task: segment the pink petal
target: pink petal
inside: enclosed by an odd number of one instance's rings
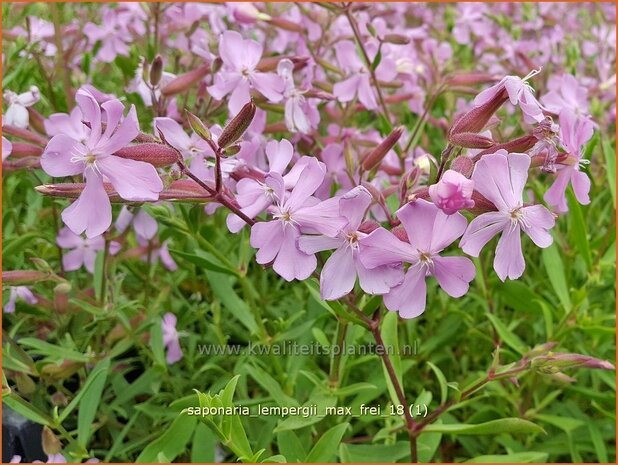
[[[418,252],[408,243],[401,241],[390,232],[383,228],[379,228],[360,240],[360,261],[367,269],[372,269],[382,265],[395,264],[403,262],[415,262],[418,258]]]
[[[481,215],[474,219],[469,225],[460,242],[460,246],[466,254],[477,257],[480,253],[481,249],[498,233],[507,228],[510,220],[503,214],[499,212],[489,212]]]
[[[74,233],[68,228],[64,226],[59,232],[57,236],[56,240],[56,244],[62,248],[69,249],[77,248],[83,246],[84,242],[83,238],[81,236]]]
[[[80,269],[84,262],[84,253],[83,249],[79,248],[70,251],[63,254],[63,266],[66,271],[72,271]]]
[[[293,157],[294,149],[291,143],[287,139],[283,139],[279,141],[272,140],[267,143],[265,148],[265,152],[269,165],[269,169],[271,172],[275,172],[282,174],[285,170]]]
[[[365,187],[361,186],[357,186],[341,197],[339,201],[340,214],[348,220],[347,230],[352,231],[356,231],[362,222],[366,212],[373,199],[373,197]]]
[[[158,229],[158,225],[155,219],[152,217],[142,209],[140,209],[134,218],[133,222],[133,226],[136,233],[146,239],[151,240],[156,234]]]
[[[447,257],[435,256],[433,259],[434,265],[433,274],[438,281],[443,290],[452,297],[460,297],[467,293],[469,287],[469,283],[474,277],[476,273],[476,269],[473,262],[469,259],[465,257]]]
[[[368,294],[386,294],[393,287],[401,284],[404,278],[404,272],[401,265],[384,265],[371,269],[367,269],[362,263],[358,255],[355,258],[356,271],[358,275],[360,287]]]
[[[307,157],[306,164],[297,182],[288,199],[285,203],[286,207],[292,210],[295,210],[303,206],[305,202],[317,189],[323,181],[326,171],[324,164],[313,158]]]
[[[87,169],[84,174],[86,181],[86,185],[83,191],[77,200],[62,212],[62,218],[65,224],[76,234],[81,234],[85,231],[88,238],[92,238],[102,234],[110,227],[112,220],[111,204],[103,185],[101,177],[90,169]]]
[[[282,222],[278,221],[272,221],[268,222],[259,222],[253,225],[251,229],[250,243],[253,248],[259,249],[256,255],[256,261],[260,264],[267,264],[273,261],[280,250],[284,235]]]
[[[285,87],[284,82],[279,76],[273,73],[253,73],[250,78],[252,86],[261,94],[266,97],[269,101],[277,103],[281,101],[283,97],[282,93],[283,93]]]
[[[110,126],[108,126],[97,147],[97,151],[104,154],[111,154],[127,146],[139,133],[139,126],[135,106],[132,105],[127,115],[119,125],[113,127],[113,133],[110,132]],[[112,116],[115,122],[118,117],[119,106],[115,103],[115,99],[101,104],[104,109],[110,108]]]
[[[299,238],[298,242],[298,246],[301,251],[307,254],[314,254],[323,251],[339,248],[345,242],[344,239],[330,237],[322,235],[304,235]]]
[[[300,234],[296,228],[287,225],[283,230],[283,236],[281,239],[279,252],[273,264],[273,270],[287,281],[307,279],[317,266],[317,260],[315,255],[308,255],[298,250],[297,245],[297,240]]]
[[[493,265],[496,272],[503,282],[507,277],[510,279],[517,279],[522,275],[525,268],[525,263],[522,251],[520,232],[520,228],[518,225],[513,227],[509,226],[503,232],[498,242]]]
[[[548,247],[553,243],[553,238],[548,230],[555,226],[555,219],[553,214],[548,209],[541,205],[534,205],[521,209],[525,219],[523,227],[524,231],[532,240],[536,245],[542,248]]]
[[[566,212],[568,209],[566,198],[566,190],[575,168],[568,166],[561,169],[558,173],[553,183],[544,195],[544,199],[547,203],[555,208],[559,212]]]
[[[83,162],[75,162],[71,161],[73,155],[73,148],[77,145],[83,146],[68,136],[61,134],[55,136],[50,140],[41,156],[41,166],[48,175],[55,177],[71,176],[79,174],[83,172],[85,166]]]
[[[335,300],[340,298],[349,293],[354,287],[356,279],[356,269],[353,256],[353,252],[350,247],[344,246],[335,251],[326,262],[322,270],[320,278],[320,289],[321,297],[325,300]]]
[[[590,203],[589,193],[591,185],[591,181],[586,174],[578,170],[573,170],[571,177],[571,181],[574,193],[576,197],[580,204],[586,205]]]
[[[83,117],[90,125],[91,130],[90,133],[89,142],[90,146],[95,146],[98,142],[101,136],[101,110],[99,105],[95,98],[88,92],[82,89],[77,91],[75,98],[76,102],[80,109]]]
[[[166,140],[171,146],[182,152],[188,151],[191,145],[191,140],[190,138],[176,121],[170,118],[164,117],[154,118],[155,133],[161,132]]]
[[[154,201],[158,200],[159,194],[163,189],[163,184],[159,176],[155,167],[148,163],[114,156],[102,157],[96,162],[99,169],[110,181],[120,196],[125,200],[138,201]]]
[[[359,75],[354,75],[343,81],[336,83],[333,87],[333,95],[341,102],[349,102],[353,100],[361,84],[360,77]]]
[[[397,311],[402,318],[416,318],[424,312],[426,304],[426,286],[424,269],[419,266],[414,266],[409,269],[406,274],[402,283],[390,290],[390,292],[384,296],[384,303],[387,309],[391,311]]]

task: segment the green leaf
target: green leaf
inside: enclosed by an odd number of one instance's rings
[[[484,423],[471,425],[467,424],[434,424],[426,426],[424,431],[431,432],[438,432],[456,435],[490,435],[506,433],[544,433],[545,431],[539,426],[529,421],[518,418],[505,418],[489,421]]]
[[[229,312],[243,325],[252,333],[257,334],[259,330],[258,326],[253,314],[246,303],[241,299],[235,291],[228,276],[213,272],[207,270],[206,274],[210,285],[215,295],[222,303]]]
[[[88,377],[76,396],[72,399],[71,403],[65,408],[59,416],[59,423],[63,423],[68,416],[77,406],[86,393],[92,389],[95,382],[99,377],[103,376],[103,383],[108,374],[108,370],[110,365],[110,360],[108,358],[101,361],[93,370]]]
[[[182,258],[196,265],[199,269],[203,269],[226,274],[238,277],[239,275],[238,271],[227,267],[216,260],[215,257],[208,253],[200,250],[196,250],[195,253],[188,253],[176,250],[170,250],[173,256]]]
[[[398,331],[398,327],[397,326],[399,318],[397,312],[388,312],[384,317],[381,329],[381,335],[385,346],[385,350],[390,354],[390,359],[395,373],[400,385],[402,385],[402,378],[401,359],[399,354]],[[382,361],[383,371],[384,375],[392,402],[396,405],[400,404],[399,400],[389,375],[386,367]]]
[[[336,457],[336,454],[344,434],[349,425],[348,423],[341,423],[341,424],[334,426],[323,434],[306,457],[304,462],[309,463],[333,462]]]
[[[302,405],[307,406],[317,405],[317,415],[311,415],[306,418],[302,416],[291,416],[280,422],[274,430],[275,433],[290,430],[294,430],[308,426],[319,422],[324,419],[325,412],[327,407],[334,407],[337,403],[337,397],[332,395],[327,395],[321,392],[312,396]]]
[[[3,403],[26,418],[42,425],[51,426],[54,424],[53,420],[50,416],[43,412],[33,405],[20,397],[14,393],[2,396]]]
[[[216,452],[216,436],[204,423],[198,423],[195,429],[191,454],[191,463],[214,463],[216,460],[215,450]]]
[[[92,432],[92,424],[96,416],[97,410],[101,399],[110,365],[110,358],[105,358],[98,363],[90,374],[83,388],[84,392],[81,399],[78,412],[78,444],[85,448]]]
[[[478,456],[463,463],[547,463],[548,454],[544,452],[525,451],[527,452],[522,452],[503,455],[486,455]]]
[[[406,459],[410,459],[410,446],[408,441],[400,441],[394,444],[350,444],[342,443],[339,450],[340,458],[342,463],[383,463],[387,460],[394,463]]]
[[[161,320],[157,318],[155,322],[151,325],[150,332],[150,339],[149,343],[152,350],[154,359],[157,364],[158,365],[164,368],[167,368],[164,346],[163,341],[162,324]]]
[[[434,373],[439,382],[441,394],[441,404],[446,403],[448,396],[448,386],[447,381],[442,371],[433,363],[428,361],[427,363]]]
[[[522,340],[514,333],[508,329],[506,325],[494,314],[487,313],[486,315],[496,330],[500,338],[504,343],[517,352],[522,356],[526,351],[526,347]]]
[[[302,442],[294,431],[282,431],[277,434],[277,443],[279,451],[284,455],[288,463],[301,462],[307,454],[307,452]]]
[[[136,460],[136,463],[140,463],[157,462],[161,454],[165,457],[166,461],[172,461],[179,455],[184,452],[197,424],[197,417],[188,415],[183,413],[178,416],[167,430],[163,434],[146,446]]]
[[[22,345],[33,349],[30,352],[50,357],[59,360],[70,360],[72,361],[86,363],[91,361],[91,357],[85,354],[63,347],[54,345],[42,340],[35,338],[21,338],[18,343]]]
[[[103,284],[104,262],[105,250],[101,250],[96,255],[93,279],[95,294],[96,301],[100,301],[103,290],[102,288]]]
[[[285,407],[298,406],[298,402],[294,399],[286,395],[277,381],[264,370],[259,367],[248,364],[243,367],[243,370],[249,374],[253,378],[272,396],[279,406]]]
[[[606,165],[607,179],[611,194],[614,209],[616,206],[616,156],[615,151],[612,147],[610,141],[606,139],[603,139],[602,144],[603,152],[605,157]]]
[[[560,301],[568,313],[572,309],[572,304],[566,278],[564,271],[564,266],[555,241],[551,246],[544,249],[542,249],[542,259],[550,281]]]
[[[586,265],[586,268],[589,272],[592,268],[592,258],[585,220],[583,215],[581,206],[573,194],[572,189],[567,189],[567,196],[569,208],[569,234],[570,242],[574,243],[575,247],[583,258]]]

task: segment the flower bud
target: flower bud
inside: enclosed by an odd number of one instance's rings
[[[390,231],[400,240],[405,242],[409,242],[409,238],[405,229],[401,224]]]
[[[35,157],[40,157],[43,151],[43,148],[39,146],[26,143],[18,142],[14,142],[12,146],[11,156],[18,158]]]
[[[445,213],[451,215],[463,209],[468,209],[474,207],[474,202],[472,199],[472,195],[474,187],[474,182],[455,170],[447,170],[440,179],[438,183],[429,187],[429,194],[433,203]]]
[[[48,274],[41,271],[33,270],[17,270],[13,271],[2,271],[2,281],[4,284],[17,285],[30,284],[38,282],[47,280],[50,276]]]
[[[496,93],[495,96],[483,104],[473,108],[469,111],[457,119],[453,124],[449,133],[449,141],[452,134],[465,133],[478,133],[482,131],[495,113],[508,99],[508,94],[504,88],[501,91]]]
[[[559,344],[556,342],[549,342],[537,345],[524,355],[525,357],[530,358],[545,354],[552,350],[552,349]]]
[[[29,124],[31,128],[38,132],[42,134],[46,134],[44,123],[46,118],[40,113],[32,107],[26,107],[29,115]]]
[[[369,234],[380,227],[380,224],[374,220],[369,219],[362,222],[358,228],[358,231],[363,232],[361,233]]]
[[[495,76],[488,73],[476,72],[472,72],[470,73],[461,73],[452,75],[446,78],[446,84],[452,87],[459,86],[465,86],[479,84],[484,84],[496,82],[500,79]]]
[[[44,425],[42,433],[42,447],[45,454],[49,456],[61,453],[62,446],[58,438],[54,434],[49,427],[45,426]]]
[[[486,149],[493,146],[494,144],[493,140],[485,136],[475,133],[470,133],[467,132],[463,133],[451,133],[449,136],[449,142],[454,145],[461,147],[475,149]]]
[[[388,43],[399,45],[405,45],[409,43],[410,42],[409,38],[401,34],[386,34],[383,38],[383,42]]]
[[[211,139],[211,134],[209,130],[199,118],[195,115],[188,111],[186,111],[186,116],[190,126],[195,133],[204,140],[209,142]]]
[[[163,167],[171,165],[178,161],[178,152],[171,147],[157,143],[143,143],[128,146],[121,149],[114,153],[114,155],[123,158],[146,162],[156,167]]]
[[[4,136],[9,135],[14,136],[28,142],[38,145],[45,146],[49,140],[29,130],[9,125],[7,125],[2,127],[2,132]]]
[[[220,148],[225,148],[231,145],[239,139],[241,138],[252,122],[256,111],[256,107],[252,100],[243,106],[243,107],[239,112],[224,128],[218,140],[218,144]]]
[[[149,64],[148,59],[144,57],[142,61],[142,79],[145,83],[149,81],[149,76],[150,72],[149,69]]]
[[[563,369],[568,368],[578,368],[580,367],[596,369],[613,370],[615,369],[614,365],[610,362],[581,354],[567,353],[553,353],[549,352],[548,354],[536,357],[531,361],[531,366],[541,373],[557,373]]]
[[[178,94],[187,90],[195,83],[199,81],[209,73],[210,69],[210,64],[205,64],[200,67],[186,73],[178,76],[169,82],[168,84],[161,88],[161,94],[166,97]]]
[[[150,74],[149,72],[150,82],[151,86],[156,87],[161,80],[163,73],[163,60],[161,56],[157,55],[152,64],[150,68]]]
[[[474,164],[473,160],[469,157],[461,155],[454,159],[450,166],[450,169],[460,173],[467,178],[470,178],[473,172]]]
[[[18,372],[15,376],[15,380],[17,389],[22,396],[28,397],[36,391],[36,386],[32,379],[27,375],[23,373]]]
[[[362,170],[369,171],[378,166],[391,149],[393,148],[400,138],[403,133],[404,129],[401,125],[392,131],[390,135],[383,140],[376,148],[363,158],[361,164]]]
[[[304,33],[305,29],[302,25],[282,18],[275,17],[271,17],[271,18],[265,21],[273,26],[287,31],[299,33]]]
[[[480,152],[474,156],[474,160],[477,161],[483,156],[488,154],[492,154],[499,150],[503,149],[510,153],[524,153],[533,148],[537,144],[538,140],[534,135],[526,135],[521,137],[520,137],[504,143],[497,144]]]

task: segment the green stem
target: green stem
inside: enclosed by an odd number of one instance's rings
[[[348,322],[344,320],[338,319],[337,330],[335,338],[335,344],[338,349],[337,351],[333,353],[331,360],[329,380],[332,387],[338,387],[340,382],[341,363],[343,359],[343,355],[348,328]]]

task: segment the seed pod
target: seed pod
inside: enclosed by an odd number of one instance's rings
[[[161,94],[166,97],[178,94],[187,90],[195,83],[199,81],[209,73],[210,69],[209,64],[205,64],[200,67],[176,77],[161,89]]]
[[[186,110],[186,116],[190,126],[195,133],[204,140],[208,141],[212,140],[210,131],[198,117],[190,112]]]
[[[60,453],[62,448],[60,441],[48,427],[44,425],[42,433],[42,448],[46,455],[51,456]]]
[[[391,149],[395,146],[403,133],[404,129],[403,126],[399,126],[392,131],[390,135],[385,138],[376,148],[363,158],[361,164],[362,170],[369,171],[378,166]]]
[[[163,60],[161,56],[157,55],[152,64],[150,68],[150,84],[154,87],[158,85],[162,77],[163,71]]]
[[[151,164],[156,167],[162,167],[172,165],[178,161],[178,152],[171,147],[157,143],[142,143],[124,147],[113,154],[122,158],[123,158],[146,162]]]
[[[243,106],[243,107],[239,112],[224,128],[218,140],[219,147],[223,149],[231,145],[243,136],[253,120],[256,111],[256,107],[252,100]]]

